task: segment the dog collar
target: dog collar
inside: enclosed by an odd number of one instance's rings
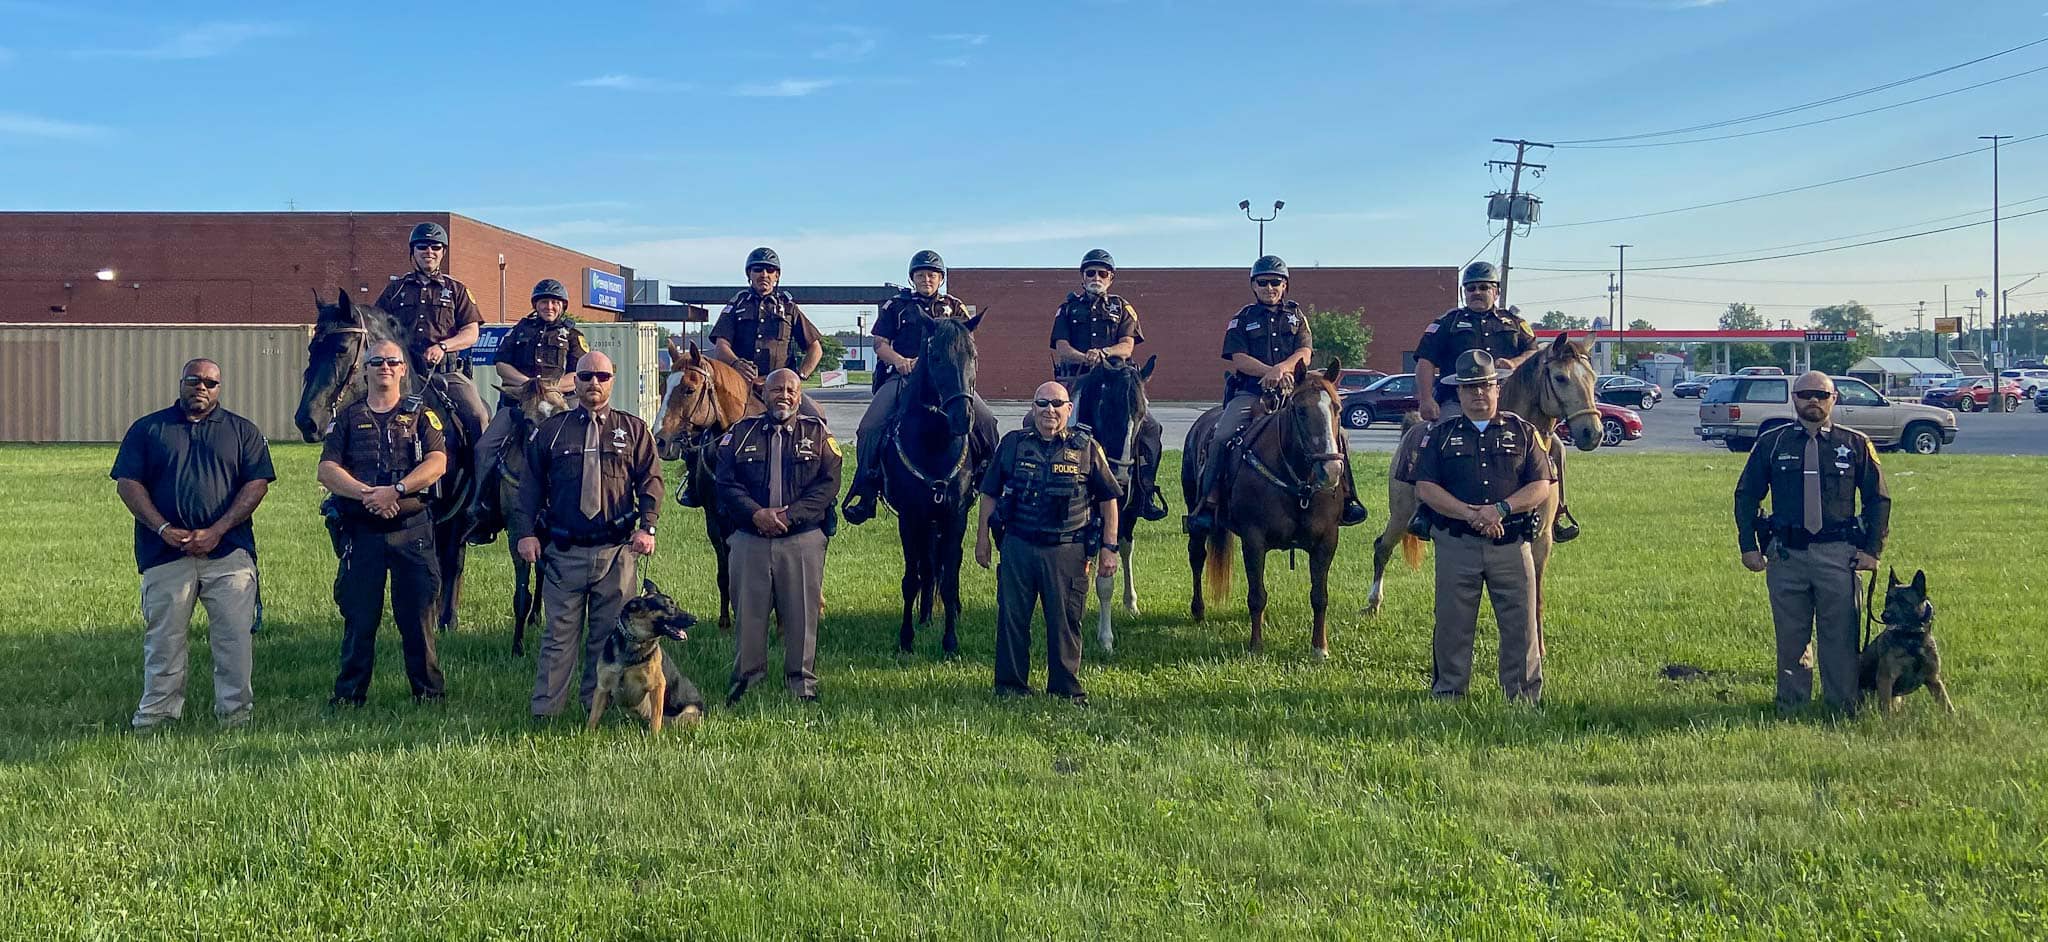
[[[633,650],[637,655],[634,659],[623,662],[627,666],[634,666],[649,661],[659,649],[659,637],[651,638],[644,643],[635,641],[626,629],[626,625],[622,617],[614,631],[622,649]],[[644,644],[644,648],[639,647]]]

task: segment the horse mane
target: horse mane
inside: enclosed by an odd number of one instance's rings
[[[1135,421],[1144,385],[1136,366],[1126,363],[1119,365],[1104,363],[1087,372],[1076,382],[1073,395],[1086,409],[1076,411],[1077,417],[1090,426],[1096,439],[1112,458],[1122,459],[1131,457],[1122,453],[1131,424]]]
[[[1565,416],[1549,415],[1544,409],[1544,398],[1541,394],[1544,368],[1559,358],[1553,358],[1553,345],[1543,345],[1535,354],[1524,359],[1503,383],[1499,407],[1501,411],[1512,412],[1536,426],[1540,430],[1545,430]],[[1585,348],[1577,342],[1567,341],[1566,347],[1570,352],[1563,358],[1588,358]]]

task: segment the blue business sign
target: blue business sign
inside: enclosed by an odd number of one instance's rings
[[[474,366],[492,366],[495,362],[499,348],[504,338],[510,331],[514,325],[507,324],[481,325],[477,343],[464,352]]]
[[[622,314],[625,309],[627,285],[625,279],[618,275],[586,268],[586,306]]]

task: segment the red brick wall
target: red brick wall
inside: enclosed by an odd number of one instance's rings
[[[471,286],[487,322],[495,321],[498,309],[498,253],[507,255],[508,320],[525,314],[531,285],[541,277],[554,276],[571,289],[573,315],[586,320],[612,320],[615,315],[580,308],[584,266],[617,272],[618,266],[449,213],[0,213],[0,323],[312,323],[312,292],[329,299],[343,286],[367,302],[377,298],[392,274],[410,270],[405,240],[415,222],[436,221],[451,229],[450,273]],[[97,281],[94,272],[111,267],[118,275],[112,282]]]
[[[1137,307],[1146,341],[1138,347],[1138,358],[1157,355],[1159,362],[1147,389],[1151,397],[1163,401],[1215,400],[1222,391],[1221,335],[1228,318],[1252,300],[1246,270],[1213,268],[1133,269],[1118,270],[1112,289]],[[952,269],[946,290],[989,314],[977,331],[979,389],[988,399],[1025,399],[1051,375],[1050,331],[1052,315],[1066,294],[1080,286],[1077,272],[1065,269]],[[1362,310],[1374,332],[1367,367],[1395,373],[1404,369],[1404,353],[1412,352],[1426,322],[1457,304],[1455,268],[1294,268],[1287,297],[1320,310]]]

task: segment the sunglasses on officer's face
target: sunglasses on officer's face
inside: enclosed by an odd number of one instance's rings
[[[411,248],[416,251],[425,250],[445,250],[444,244],[429,242],[419,242],[411,244]]]
[[[1285,283],[1284,280],[1275,278],[1267,278],[1254,280],[1253,284],[1258,287],[1276,287]]]
[[[220,380],[193,375],[188,375],[182,378],[183,385],[210,389],[217,388],[220,384]]]
[[[745,272],[750,275],[780,270],[764,266],[757,266],[748,267]]]
[[[1070,400],[1061,399],[1059,400],[1044,398],[1037,398],[1032,401],[1036,407],[1046,409],[1052,409],[1063,408],[1070,405]]]
[[[1494,289],[1497,285],[1490,283],[1475,283],[1464,286],[1465,293],[1474,293]]]
[[[1091,269],[1083,272],[1083,277],[1089,279],[1108,278],[1112,274],[1109,270],[1103,269]]]
[[[402,357],[392,356],[373,356],[365,359],[365,365],[372,368],[376,368],[388,366],[395,367],[402,365],[404,361]]]
[[[1813,401],[1824,401],[1832,398],[1833,394],[1826,390],[1801,390],[1794,393],[1798,399]]]
[[[606,371],[592,371],[586,370],[576,372],[577,379],[582,382],[610,382],[613,378],[613,373]]]

